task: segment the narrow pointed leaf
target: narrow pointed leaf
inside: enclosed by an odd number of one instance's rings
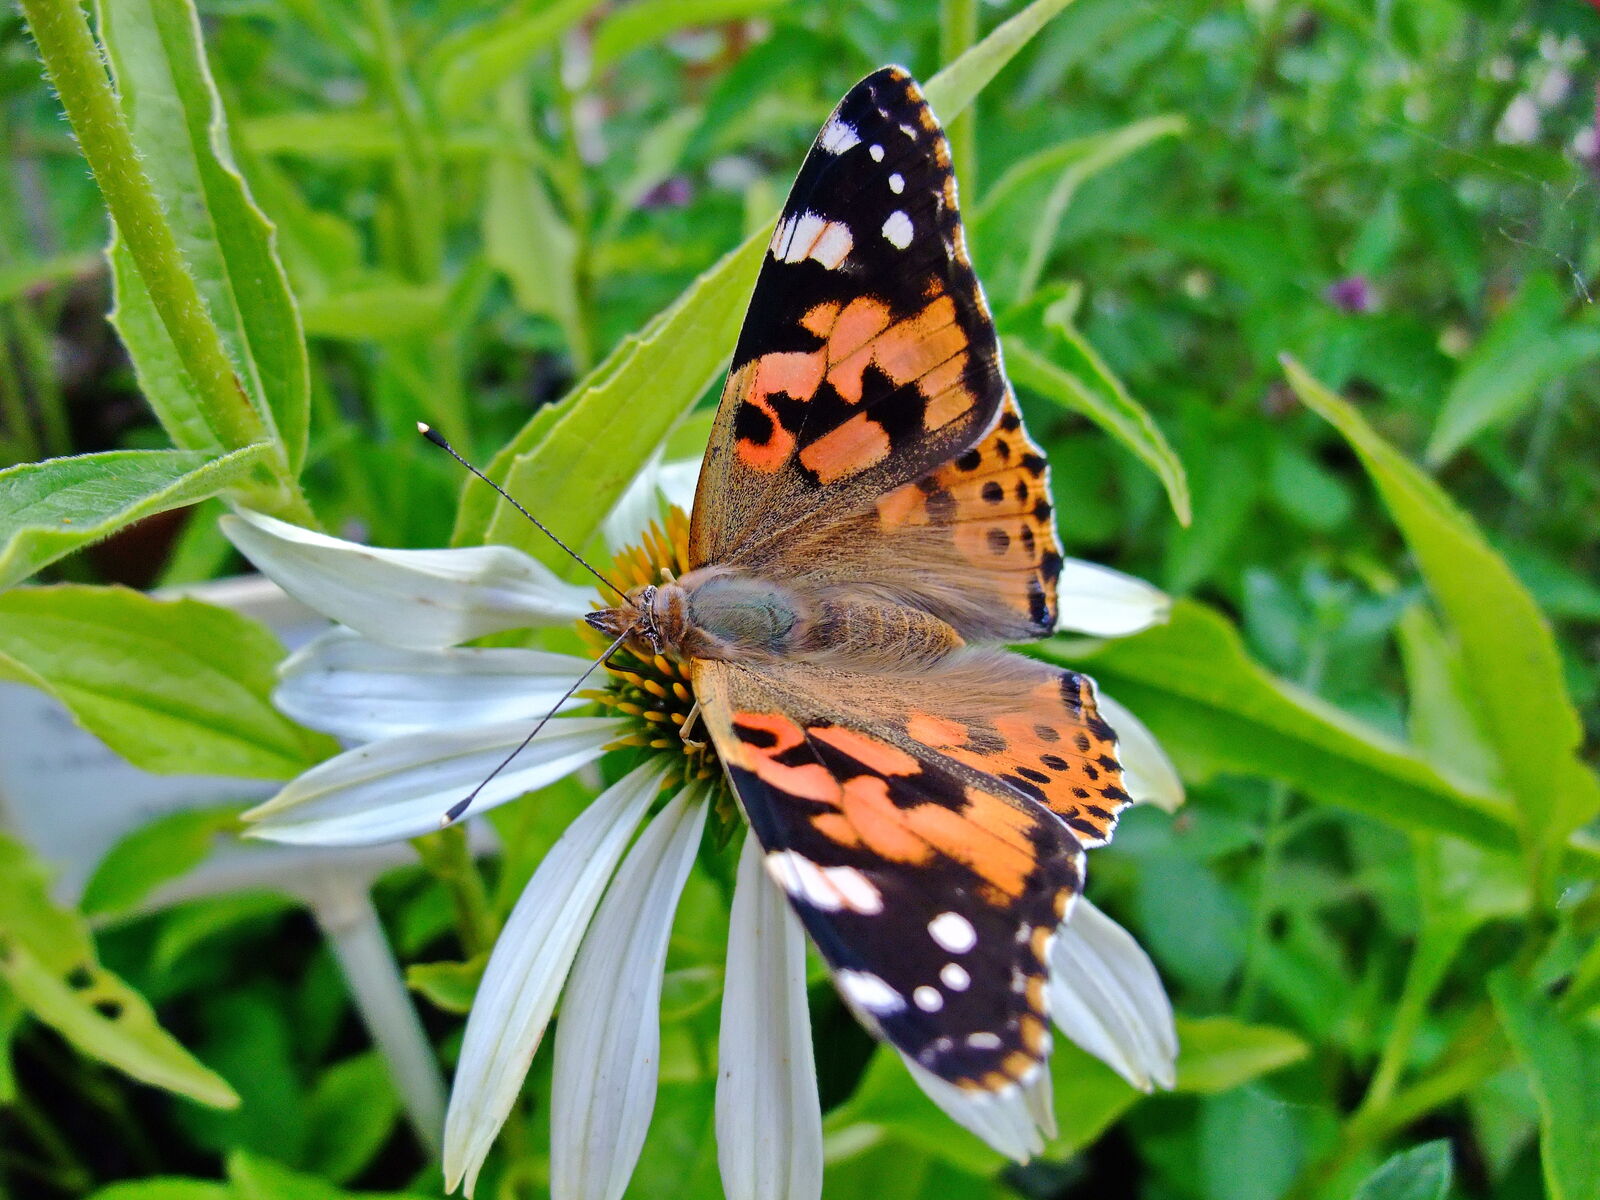
[[[1534,879],[1544,879],[1549,862],[1569,836],[1600,812],[1600,782],[1578,756],[1585,732],[1568,694],[1560,656],[1552,628],[1528,592],[1471,521],[1432,480],[1383,440],[1351,405],[1312,378],[1296,361],[1284,360],[1289,381],[1305,404],[1336,427],[1357,453],[1412,552],[1444,620],[1456,636],[1467,676],[1476,682],[1470,693],[1480,725],[1495,747],[1507,789],[1511,792]]]
[[[198,15],[191,0],[118,0],[100,4],[100,32],[142,165],[155,188],[245,396],[277,440],[290,471],[297,474],[305,453],[309,408],[308,362],[296,306],[274,245],[274,229],[254,201],[232,155],[222,106],[206,60]],[[192,445],[180,431],[191,426],[190,402],[177,394],[185,385],[172,368],[180,359],[166,327],[157,316],[123,239],[117,238],[110,249],[117,300],[116,320],[153,406],[181,445]]]

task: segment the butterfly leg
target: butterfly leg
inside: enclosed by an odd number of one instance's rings
[[[693,728],[701,719],[701,708],[697,699],[684,722],[679,728],[680,738],[685,746],[692,749],[703,749],[706,744],[702,741],[691,740],[690,735]]]

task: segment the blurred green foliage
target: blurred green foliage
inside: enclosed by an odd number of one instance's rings
[[[1094,896],[1148,945],[1183,1017],[1179,1091],[1147,1100],[1070,1048],[1057,1054],[1063,1135],[1043,1162],[1010,1168],[944,1123],[819,985],[812,992],[834,1197],[1468,1198],[1585,1200],[1600,1193],[1600,901],[1593,839],[1594,776],[1574,752],[1600,734],[1600,153],[1600,11],[1576,0],[1075,2],[1041,30],[952,128],[973,256],[998,314],[1032,431],[1048,449],[1067,551],[1142,575],[1183,598],[1170,625],[1119,645],[1046,647],[1089,668],[1152,725],[1192,785],[1178,820],[1138,810],[1094,862]],[[179,6],[105,0],[105,36],[130,131],[208,307],[190,345],[166,321],[184,280],[144,274],[129,238],[114,254],[121,350],[107,328],[106,213],[18,16],[0,17],[0,466],[103,452],[0,476],[0,577],[79,584],[0,597],[0,674],[51,688],[132,760],[153,768],[289,775],[327,750],[266,707],[273,643],[232,616],[206,618],[236,650],[236,697],[209,712],[164,647],[195,632],[168,607],[89,584],[193,582],[238,568],[207,499],[183,519],[127,524],[222,492],[392,546],[527,538],[414,436],[418,417],[436,424],[561,531],[592,540],[611,500],[689,408],[709,402],[738,324],[754,260],[720,257],[762,232],[820,120],[856,77],[894,60],[925,77],[1019,6],[760,0],[517,0],[497,6],[422,0],[205,0],[192,30]],[[0,1195],[147,1200],[333,1197],[355,1188],[437,1190],[311,923],[280,900],[253,895],[196,902],[101,931],[46,903],[35,863],[5,841],[0,905]],[[710,1108],[726,899],[715,871],[691,880],[668,964],[661,1101],[632,1195],[715,1195]],[[420,869],[388,878],[378,903],[447,1061],[482,960],[441,879]],[[149,643],[164,668],[134,700],[168,725],[128,724],[113,680],[26,626],[64,604]],[[202,854],[227,816],[204,812],[177,829],[169,861],[149,832],[112,852],[89,907],[119,909]],[[508,851],[490,883],[499,914],[587,793],[573,783],[496,817]],[[539,1194],[546,1150],[547,1053],[484,1185],[491,1196]],[[249,367],[233,422],[202,383],[209,353]],[[229,1111],[142,1090],[99,1063],[206,1101],[241,1100]],[[106,198],[137,206],[137,182],[113,177]],[[227,133],[200,123],[214,87]],[[183,1044],[149,1022],[142,994]]]

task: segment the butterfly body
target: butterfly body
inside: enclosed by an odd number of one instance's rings
[[[1083,883],[1084,849],[1106,842],[1126,802],[1113,732],[1099,714],[1092,680],[997,646],[1053,633],[1060,558],[1045,457],[1029,438],[1002,369],[994,326],[965,249],[947,143],[913,79],[888,67],[862,80],[841,101],[808,154],[771,240],[737,347],[696,492],[686,574],[631,594],[625,604],[591,615],[592,624],[644,654],[666,654],[685,664],[707,732],[777,882],[786,892],[857,1016],[921,1067],[966,1090],[995,1093],[1034,1080],[1049,1051],[1046,998],[1049,945]]]
[[[631,650],[646,656],[661,653],[682,661],[841,663],[864,667],[915,669],[964,644],[959,634],[940,618],[872,591],[835,583],[812,589],[791,586],[716,566],[696,571],[679,580],[639,589],[630,594],[628,605],[601,610],[588,616],[589,624],[613,637],[628,635]]]

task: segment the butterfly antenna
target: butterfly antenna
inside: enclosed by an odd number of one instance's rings
[[[449,808],[440,820],[440,827],[444,828],[459,820],[488,783],[502,772],[531,742],[539,732],[596,669],[609,658],[628,636],[626,632],[615,639],[607,648],[583,673],[536,725],[515,749],[510,752],[468,795]]]
[[[437,430],[425,423],[417,422],[418,431],[430,442],[445,451],[472,474],[490,486],[504,499],[546,535],[559,547],[627,603],[631,603],[625,592],[610,581],[579,555],[499,485],[459,454]]]

